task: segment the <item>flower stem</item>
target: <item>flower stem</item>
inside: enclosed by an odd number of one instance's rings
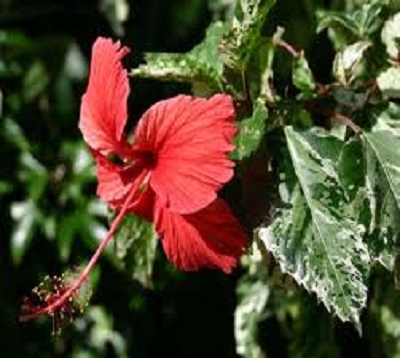
[[[123,205],[120,211],[113,221],[105,237],[100,244],[87,265],[73,284],[56,300],[50,304],[33,312],[20,315],[19,319],[22,323],[42,314],[50,314],[56,311],[78,290],[88,277],[92,269],[93,269],[99,258],[112,238],[123,219],[128,209],[132,204],[132,200],[136,193],[136,188],[132,188]]]

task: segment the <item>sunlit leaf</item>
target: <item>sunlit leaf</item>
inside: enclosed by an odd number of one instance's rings
[[[362,239],[363,230],[344,209],[347,204],[345,194],[340,185],[337,169],[337,164],[343,145],[337,138],[322,133],[298,132],[287,126],[285,133],[295,173],[299,183],[292,196],[290,209],[283,209],[272,225],[259,230],[259,236],[268,250],[274,254],[281,266],[283,272],[287,272],[300,284],[317,295],[318,299],[322,301],[329,311],[334,312],[342,321],[352,321],[360,331],[359,315],[366,303],[367,283],[369,272],[369,255],[365,244]]]

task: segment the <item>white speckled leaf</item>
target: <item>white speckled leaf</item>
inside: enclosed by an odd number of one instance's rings
[[[217,53],[218,44],[224,31],[224,25],[220,22],[214,22],[208,29],[204,41],[187,53],[146,53],[146,63],[132,70],[131,75],[136,77],[151,78],[164,81],[172,81],[192,83],[202,82],[214,89],[221,89],[221,78],[223,70],[223,64]]]
[[[366,154],[367,186],[369,190],[372,214],[369,240],[372,256],[389,269],[393,267],[394,251],[394,246],[400,231],[400,136],[396,135],[396,127],[391,130],[385,129],[363,134]]]
[[[241,0],[236,3],[235,13],[231,22],[231,27],[223,36],[219,49],[220,54],[225,64],[232,69],[243,71],[246,66],[249,59],[258,46],[261,34],[261,30],[268,13],[275,3],[275,0]]]
[[[317,295],[330,312],[335,313],[342,321],[351,321],[361,330],[359,316],[366,303],[370,260],[366,244],[362,240],[363,227],[359,227],[344,207],[348,204],[343,190],[340,185],[337,170],[337,164],[344,143],[335,137],[326,134],[307,132],[297,132],[291,127],[286,127],[285,132],[290,155],[298,183],[291,196],[291,208],[283,210],[270,227],[259,229],[259,236],[268,250],[272,252],[280,264],[283,271],[288,273],[300,284]]]
[[[379,163],[384,173],[385,178],[388,182],[390,191],[396,201],[397,206],[400,210],[400,150],[399,152],[400,144],[400,136],[396,136],[392,131],[383,130],[370,133],[365,133],[364,137]]]

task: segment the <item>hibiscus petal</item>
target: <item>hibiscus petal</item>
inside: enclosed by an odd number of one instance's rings
[[[108,203],[110,207],[116,210],[120,209],[124,203],[128,194],[134,190],[136,193],[128,207],[128,211],[132,212],[144,218],[149,221],[152,221],[153,215],[154,199],[154,195],[150,187],[146,181],[146,177],[148,177],[149,171],[141,169],[139,173],[135,167],[121,167],[112,163],[95,151],[92,151],[95,157],[97,170],[98,182],[97,193],[100,198]]]
[[[150,184],[163,204],[173,211],[183,214],[193,213],[205,207],[216,199],[216,191],[232,177],[234,163],[228,159],[227,155],[234,147],[232,140],[236,132],[235,119],[235,113],[231,97],[227,95],[218,94],[208,99],[198,98],[182,95],[159,102],[150,108],[141,119],[135,131],[134,142],[138,147],[143,147],[155,153],[156,159],[156,164],[153,170]]]
[[[96,163],[98,182],[97,193],[100,198],[110,204],[115,208],[117,208],[123,204],[124,199],[133,186],[133,182],[125,181],[118,166],[110,162],[106,159],[99,155],[96,155]]]
[[[127,100],[130,90],[129,84],[127,76],[127,72],[122,66],[121,60],[130,50],[126,47],[121,46],[120,41],[113,43],[111,39],[98,38],[93,46],[89,81],[86,93],[82,97],[79,125],[79,127],[87,144],[92,148],[106,154],[113,152],[120,154],[123,147],[121,140],[124,128],[127,118]]]
[[[248,242],[247,237],[242,228],[234,216],[232,215],[228,206],[222,199],[217,199],[212,203],[197,213],[186,215],[181,215],[172,211],[156,202],[155,217],[155,224],[156,230],[160,237],[166,254],[169,260],[179,269],[189,271],[197,270],[201,268],[218,268],[229,274],[236,265]]]
[[[145,190],[139,193],[139,197],[135,201],[133,205],[129,208],[129,212],[139,216],[144,219],[150,222],[153,222],[154,213],[155,197],[153,190],[148,185]]]

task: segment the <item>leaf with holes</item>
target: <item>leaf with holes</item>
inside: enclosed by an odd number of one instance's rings
[[[285,133],[291,159],[298,184],[291,196],[291,208],[284,208],[270,227],[259,229],[259,236],[268,250],[272,252],[280,264],[283,271],[288,273],[300,284],[317,295],[330,312],[334,312],[341,320],[354,322],[358,330],[361,330],[359,315],[366,303],[369,271],[369,256],[366,244],[362,241],[362,232],[356,222],[345,209],[347,203],[345,194],[340,184],[337,165],[344,143],[337,138],[321,132],[297,132],[291,127],[286,127]]]

